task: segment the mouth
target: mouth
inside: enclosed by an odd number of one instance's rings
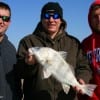
[[[51,27],[56,27],[56,25],[54,24],[48,24],[48,27],[53,28]]]

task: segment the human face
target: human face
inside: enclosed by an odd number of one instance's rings
[[[90,22],[91,20],[91,26],[94,32],[99,33],[100,33],[100,8],[98,8],[92,12]]]
[[[10,20],[6,21],[4,21],[1,17],[2,16],[6,16],[10,17],[10,15],[9,10],[1,8],[0,7],[0,37],[2,37],[7,29],[10,23]]]
[[[60,26],[62,22],[60,17],[56,18],[53,18],[53,14],[55,13],[50,13],[51,16],[48,18],[44,18],[46,17],[42,18],[42,24],[45,29],[51,36],[55,36],[59,30],[60,28]]]

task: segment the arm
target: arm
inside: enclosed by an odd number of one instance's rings
[[[92,71],[89,64],[88,60],[86,56],[83,52],[81,48],[78,55],[78,59],[77,62],[78,60],[77,65],[75,72],[76,70],[76,76],[80,84],[84,84],[89,83],[89,82],[92,77]],[[76,92],[82,93],[81,90],[80,91],[78,87],[76,87],[74,88],[78,91]]]
[[[35,74],[37,70],[36,66],[35,68],[36,64],[33,62],[31,61],[34,61],[32,57],[33,56],[28,55],[28,53],[27,52],[30,45],[27,45],[25,41],[23,39],[19,44],[19,46],[17,54],[17,63],[16,68],[18,76],[22,78],[29,77],[35,75]]]

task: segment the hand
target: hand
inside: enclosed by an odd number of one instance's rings
[[[32,65],[36,63],[36,60],[34,55],[29,55],[31,54],[27,53],[25,58],[25,62],[29,65]]]
[[[83,94],[82,89],[81,91],[80,87],[76,86],[72,88],[75,88],[73,89],[77,91],[77,93]],[[80,79],[78,80],[80,84],[85,84],[84,80]]]

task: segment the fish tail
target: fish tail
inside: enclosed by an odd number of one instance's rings
[[[92,84],[84,84],[86,85],[81,85],[82,87],[82,93],[85,94],[86,94],[91,97],[92,96],[94,91],[97,86],[98,85]]]

